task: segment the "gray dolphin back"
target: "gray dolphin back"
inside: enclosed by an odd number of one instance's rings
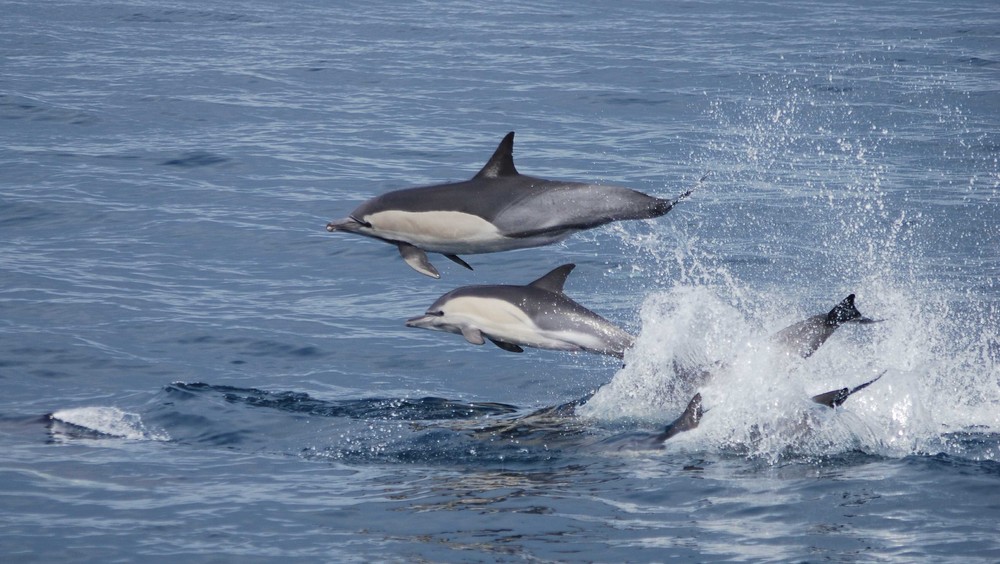
[[[507,237],[526,238],[546,233],[564,231],[569,233],[602,225],[616,220],[649,219],[664,215],[685,195],[673,200],[656,198],[625,187],[543,179],[520,174],[515,167],[512,154],[514,131],[506,135],[484,167],[472,178],[466,181],[404,189],[386,193],[366,201],[350,215],[361,220],[365,215],[386,210],[404,210],[412,212],[455,211],[476,215],[494,224]]]

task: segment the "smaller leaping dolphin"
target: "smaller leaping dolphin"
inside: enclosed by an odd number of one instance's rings
[[[409,319],[406,326],[461,334],[469,343],[480,345],[488,339],[502,349],[512,352],[523,352],[522,347],[567,351],[584,351],[623,358],[625,350],[632,346],[634,337],[609,321],[567,297],[563,291],[564,282],[576,265],[566,263],[527,285],[477,285],[460,287],[445,294],[432,304],[425,315]]]
[[[881,321],[864,317],[855,306],[855,294],[850,294],[826,314],[817,314],[787,327],[775,334],[773,339],[790,353],[806,358],[810,356],[842,325],[849,322],[854,322],[864,324],[875,323]]]
[[[648,219],[662,216],[690,194],[690,190],[673,199],[656,198],[625,187],[550,180],[523,175],[516,170],[512,156],[514,131],[506,135],[484,167],[471,180],[393,191],[377,196],[361,204],[346,218],[328,223],[327,231],[344,231],[378,239],[397,246],[404,261],[415,270],[430,277],[439,278],[439,273],[428,259],[426,252],[436,252],[471,270],[471,266],[457,255],[486,253],[541,246],[558,242],[579,231],[601,226],[614,221]]]

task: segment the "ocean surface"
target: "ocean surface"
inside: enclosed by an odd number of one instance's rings
[[[997,562],[1000,556],[1000,14],[995,1],[835,2],[594,1],[590,2],[302,2],[149,0],[96,2],[2,0],[0,24],[0,551],[4,562],[630,561]],[[443,277],[437,281],[411,271],[391,245],[323,228],[386,190],[471,178],[508,131],[516,131],[514,158],[522,174],[621,185],[666,198],[698,186],[691,197],[661,219],[615,223],[542,248],[465,257],[474,272],[431,254]],[[466,284],[524,284],[565,263],[576,263],[566,294],[638,335],[625,359],[530,349],[518,355],[449,334],[404,327],[443,293]],[[853,292],[859,311],[881,323],[844,325],[815,355],[793,360],[775,351],[768,336],[794,322],[826,311]],[[664,442],[654,439],[700,391],[706,410],[699,428]],[[808,402],[809,395],[859,384],[882,377],[833,410]],[[683,366],[726,366],[704,386],[686,379]]]

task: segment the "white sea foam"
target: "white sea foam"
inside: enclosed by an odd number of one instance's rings
[[[753,102],[719,100],[710,111],[725,142],[706,148],[701,167],[713,172],[705,188],[700,220],[689,227],[660,221],[651,235],[629,239],[623,230],[615,230],[636,257],[636,269],[666,282],[645,298],[641,313],[642,329],[624,367],[579,412],[600,420],[630,419],[661,424],[677,418],[695,392],[702,392],[706,413],[698,429],[670,441],[708,450],[736,449],[772,459],[790,450],[821,455],[858,449],[889,456],[958,450],[956,432],[1000,433],[1000,311],[992,282],[975,284],[993,265],[998,228],[990,209],[969,207],[962,226],[947,226],[953,218],[932,216],[922,199],[941,198],[943,189],[958,201],[983,194],[956,191],[912,171],[888,167],[885,146],[913,142],[916,132],[858,119],[850,105],[830,104],[801,77],[783,76],[765,89],[775,95]],[[884,323],[844,326],[809,359],[788,358],[770,345],[769,336],[786,325],[829,310],[849,293],[856,293],[859,311]],[[881,379],[833,411],[808,401],[811,395],[860,384],[884,373]],[[953,255],[971,257],[963,263],[934,258]],[[999,459],[994,449],[983,457]]]
[[[66,409],[54,412],[50,417],[54,420],[110,437],[139,440],[167,441],[171,439],[164,430],[150,430],[143,422],[140,415],[124,411],[116,407],[103,407],[97,406]]]
[[[892,457],[948,449],[947,434],[970,429],[1000,433],[1000,401],[995,324],[968,322],[990,313],[988,304],[959,315],[951,311],[945,299],[925,299],[901,289],[864,285],[858,290],[863,312],[887,320],[876,325],[845,325],[810,359],[791,358],[770,343],[769,335],[781,326],[753,319],[729,303],[720,288],[681,285],[649,296],[642,309],[643,329],[623,368],[579,411],[582,415],[602,420],[629,418],[661,424],[678,416],[694,393],[702,392],[706,413],[699,429],[690,433],[700,448],[748,450],[763,457],[776,457],[789,450],[819,455],[859,449]],[[866,382],[882,372],[882,378],[833,411],[808,401],[809,396]],[[786,319],[789,315],[776,304],[772,311],[757,312],[763,318]],[[800,315],[819,313],[831,307],[844,296],[831,296],[827,306]]]

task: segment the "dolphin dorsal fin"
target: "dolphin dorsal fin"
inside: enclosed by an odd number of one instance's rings
[[[570,263],[558,267],[536,280],[527,285],[559,294],[563,294],[563,287],[570,272],[575,268],[575,264]]]
[[[498,178],[504,176],[511,176],[519,174],[514,165],[512,153],[514,133],[512,130],[503,139],[498,146],[494,153],[484,167],[473,177],[478,179],[489,178]]]

